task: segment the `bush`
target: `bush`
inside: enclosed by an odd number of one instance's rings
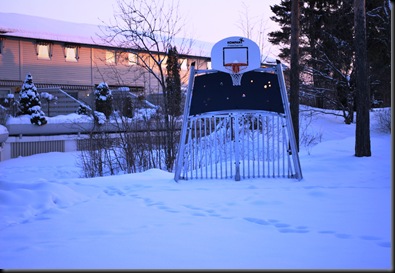
[[[314,111],[303,111],[300,113],[299,140],[299,146],[304,147],[310,155],[311,150],[314,146],[322,141],[322,132],[320,131],[315,131],[310,126],[314,118]]]
[[[77,110],[77,114],[82,115],[88,115],[88,111],[86,106],[84,105],[82,105],[80,104]]]
[[[94,92],[95,97],[96,111],[103,113],[108,120],[113,111],[113,99],[112,92],[109,88],[107,84],[108,83],[103,82],[99,84]]]
[[[0,125],[5,125],[6,123],[7,118],[8,116],[7,111],[4,107],[0,106]]]
[[[391,108],[381,108],[375,110],[376,114],[375,113],[375,118],[377,122],[377,128],[380,132],[387,133],[391,133]]]

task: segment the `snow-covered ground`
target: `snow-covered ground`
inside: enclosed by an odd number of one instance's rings
[[[372,157],[354,157],[355,124],[345,125],[342,118],[331,115],[316,114],[306,129],[311,136],[316,136],[317,144],[308,147],[302,146],[299,154],[303,175],[303,180],[275,178],[245,179],[237,182],[233,180],[181,180],[175,183],[173,174],[155,168],[142,173],[81,179],[82,172],[77,163],[78,152],[63,153],[55,152],[12,159],[0,162],[0,268],[7,269],[386,269],[392,269],[392,232],[391,134],[378,131],[376,112],[371,112],[371,135]]]

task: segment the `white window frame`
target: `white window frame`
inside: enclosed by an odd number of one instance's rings
[[[38,42],[36,45],[36,50],[37,58],[43,60],[50,60],[52,56],[52,46],[50,43],[42,42]]]
[[[72,45],[65,45],[64,49],[65,57],[65,61],[70,62],[77,62],[79,58],[78,51],[78,46]]]
[[[181,70],[185,71],[188,70],[188,59],[184,58],[185,59],[180,59],[180,66]]]

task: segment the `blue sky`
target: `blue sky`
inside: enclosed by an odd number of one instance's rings
[[[280,0],[213,0],[185,1],[180,1],[180,10],[187,23],[185,31],[191,35],[191,38],[215,43],[224,38],[231,36],[244,36],[240,26],[241,20],[247,13],[250,20],[263,21],[263,32],[267,33],[279,27],[268,18],[274,15],[271,11],[269,6],[280,3]],[[1,12],[27,14],[68,21],[75,22],[95,24],[99,24],[103,21],[107,22],[112,16],[117,7],[117,0],[42,0],[14,0],[12,1],[2,1],[1,6]]]

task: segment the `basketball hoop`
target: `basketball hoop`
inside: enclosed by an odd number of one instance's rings
[[[239,72],[243,70],[249,65],[245,63],[241,63],[233,62],[235,63],[230,63],[224,64],[225,68],[231,72],[229,73],[232,79],[233,86],[240,86],[241,84],[241,80],[243,73],[241,73]]]

